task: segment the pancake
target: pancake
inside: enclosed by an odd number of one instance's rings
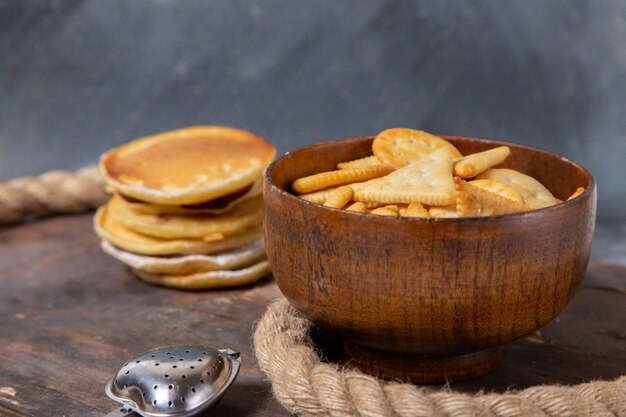
[[[263,239],[259,238],[248,245],[211,255],[198,254],[169,257],[148,256],[131,253],[118,248],[105,241],[100,244],[105,252],[134,269],[140,270],[147,273],[156,274],[181,275],[218,270],[235,269],[266,259],[265,248]]]
[[[219,240],[225,237],[238,234],[251,227],[259,225],[262,220],[262,200],[261,196],[242,202],[226,213],[218,215],[180,215],[166,214],[162,215],[142,213],[138,213],[121,204],[119,197],[113,196],[107,205],[109,215],[125,227],[141,234],[166,239],[202,239],[206,241]]]
[[[136,275],[143,280],[150,283],[164,286],[188,290],[202,290],[245,285],[255,282],[270,273],[269,261],[262,261],[247,268],[235,270],[223,270],[184,275],[160,275],[147,273],[139,270],[132,270]]]
[[[261,195],[262,193],[262,178],[258,178],[249,188],[245,188],[230,194],[210,201],[193,205],[160,205],[147,203],[128,197],[119,194],[119,203],[138,213],[153,214],[222,214],[230,210],[238,204],[242,202]]]
[[[154,204],[175,205],[197,204],[215,199],[234,192],[251,184],[259,178],[265,167],[274,159],[275,149],[272,144],[260,137],[243,130],[219,126],[195,126],[145,137],[106,152],[100,159],[100,167],[109,186],[124,195]]]
[[[98,236],[105,241],[126,251],[146,255],[173,255],[196,254],[214,254],[249,244],[263,237],[263,232],[260,226],[247,229],[240,234],[211,243],[198,239],[181,239],[169,240],[146,236],[128,229],[111,217],[108,212],[107,206],[102,206],[96,213],[94,220],[94,228]]]

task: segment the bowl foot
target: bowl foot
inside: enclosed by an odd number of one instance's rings
[[[433,384],[477,378],[490,372],[498,365],[502,357],[502,348],[498,347],[461,355],[451,356],[436,356],[414,355],[383,351],[365,347],[346,341],[343,346],[348,360],[358,368],[367,373],[390,379],[408,380],[416,384]]]

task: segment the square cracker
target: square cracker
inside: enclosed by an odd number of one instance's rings
[[[381,178],[374,179],[366,182],[356,189],[353,197],[355,201],[372,202],[391,204],[418,202],[429,205],[447,205],[455,203],[455,191],[452,173],[453,157],[450,151],[444,147],[434,152],[422,156],[410,164],[391,173]]]

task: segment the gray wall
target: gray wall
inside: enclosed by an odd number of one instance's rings
[[[353,135],[372,134],[391,126],[415,127],[435,132],[497,138],[553,150],[581,162],[593,171],[600,186],[599,214],[602,220],[623,220],[626,201],[626,27],[626,2],[617,0],[595,1],[558,0],[506,1],[314,1],[100,0],[66,1],[5,0],[0,3],[0,180],[60,168],[75,168],[95,161],[101,152],[139,136],[194,124],[223,124],[245,128],[269,138],[282,152],[312,142]]]

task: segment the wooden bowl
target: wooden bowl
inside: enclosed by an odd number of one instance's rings
[[[465,155],[502,145],[511,147],[511,155],[502,166],[519,170],[538,179],[560,199],[565,199],[581,186],[587,190],[577,198],[548,208],[504,216],[450,219],[388,217],[329,208],[300,199],[290,193],[290,182],[299,177],[335,169],[336,163],[370,155],[372,136],[320,143],[290,152],[279,158],[266,170],[264,182],[264,221],[266,249],[274,277],[286,298],[312,322],[343,337],[345,351],[356,366],[369,373],[386,377],[408,379],[416,383],[433,383],[478,377],[492,370],[501,360],[502,345],[535,331],[555,317],[567,304],[582,281],[589,259],[596,212],[596,184],[590,172],[581,166],[556,154],[516,144],[464,137],[445,137]]]

